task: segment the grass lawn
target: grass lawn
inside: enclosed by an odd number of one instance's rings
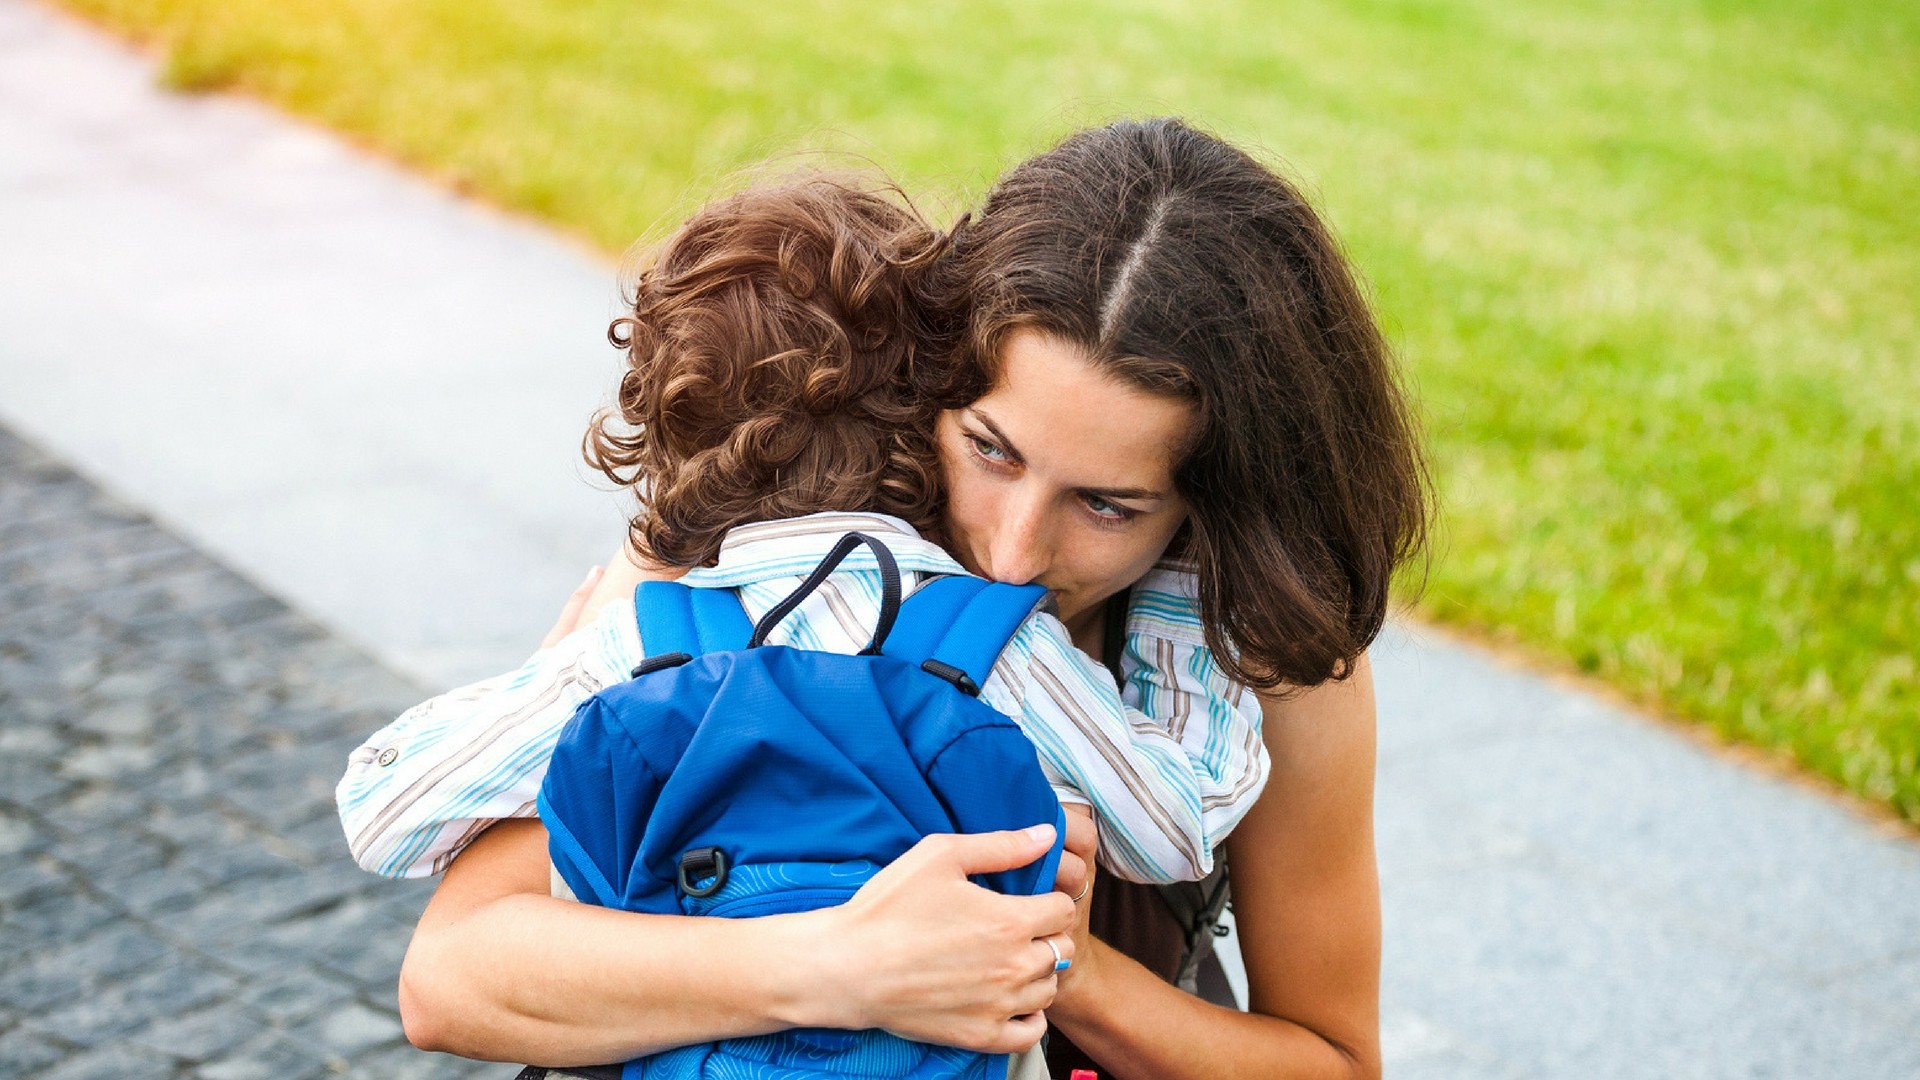
[[[180,88],[239,87],[346,131],[427,172],[568,227],[613,252],[684,211],[732,169],[800,146],[862,149],[937,206],[960,205],[1003,168],[1072,127],[1119,112],[1182,112],[1270,154],[1316,190],[1370,281],[1424,404],[1448,516],[1423,612],[1599,676],[1636,698],[1785,754],[1920,822],[1920,327],[1920,4],[1766,0],[1179,3],[778,4],[641,4],[626,0],[66,0],[71,6],[167,50],[166,77]]]

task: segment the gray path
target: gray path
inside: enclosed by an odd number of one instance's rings
[[[583,420],[611,384],[614,358],[600,338],[615,295],[613,269],[528,225],[467,205],[248,102],[156,94],[143,60],[27,0],[0,3],[0,420],[338,634],[422,683],[444,684],[517,661],[563,594],[617,536],[617,512],[582,481],[573,454]],[[1384,1030],[1395,1077],[1920,1077],[1920,845],[1884,834],[1822,799],[1739,768],[1642,721],[1403,627],[1377,650],[1383,712],[1379,818],[1388,921]],[[332,769],[317,757],[287,764],[289,784]],[[35,729],[20,712],[6,712],[6,731]],[[69,839],[34,840],[54,855]]]
[[[211,1078],[301,1080],[342,1072],[365,1077],[485,1075],[481,1067],[406,1047],[395,1014],[395,971],[426,886],[379,881],[351,866],[332,811],[331,778],[366,728],[417,697],[419,690],[0,428],[0,973],[0,1075],[72,1080],[189,1074]]]

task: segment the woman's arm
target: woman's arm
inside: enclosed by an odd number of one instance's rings
[[[1263,730],[1272,761],[1268,788],[1228,841],[1238,937],[1248,973],[1251,1012],[1245,1014],[1206,1003],[1162,981],[1133,961],[1087,935],[1084,913],[1078,931],[1079,956],[1048,1016],[1072,1040],[1119,1078],[1319,1077],[1368,1080],[1380,1076],[1378,1001],[1380,946],[1379,886],[1373,839],[1375,716],[1370,664],[1363,657],[1350,680],[1313,689],[1290,700],[1266,700]]]
[[[641,915],[548,897],[546,833],[536,820],[495,824],[456,859],[422,917],[401,970],[400,1003],[405,1033],[416,1046],[472,1057],[559,1066],[613,1062],[680,1045],[796,1027],[883,1028],[907,1037],[999,1053],[1025,1049],[1039,1039],[1056,985],[1047,938],[1071,958],[1074,904],[1059,892],[1033,897],[1003,897],[971,883],[966,877],[1026,865],[1051,848],[1052,826],[1017,832],[928,837],[873,878],[846,905],[802,914],[736,919]],[[1090,849],[1091,826],[1070,817],[1069,842]],[[1085,865],[1077,858],[1062,871],[1081,878],[1061,885],[1079,890]]]
[[[570,599],[550,637],[556,634],[563,635],[577,625],[589,625],[608,604],[633,596],[635,587],[645,580],[676,580],[685,574],[685,569],[660,567],[645,563],[627,542],[615,553],[604,570],[596,569]]]

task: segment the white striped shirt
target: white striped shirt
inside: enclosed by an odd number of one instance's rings
[[[1224,678],[1204,645],[1191,574],[1158,567],[1134,589],[1128,617],[1121,693],[1107,670],[1073,646],[1065,627],[1052,615],[1036,612],[1017,630],[981,689],[981,698],[1016,721],[1035,746],[1044,775],[1062,800],[1094,807],[1101,864],[1124,879],[1146,882],[1197,880],[1211,870],[1214,849],[1258,798],[1268,771],[1257,697]],[[388,877],[421,877],[442,871],[471,838],[500,818],[530,817],[557,737],[581,701],[625,679],[645,654],[630,601],[610,604],[596,621],[530,658],[520,670],[443,694],[408,710],[352,753],[335,797],[349,844],[360,866]],[[953,558],[896,518],[864,513],[827,513],[742,526],[729,532],[715,566],[688,571],[685,585],[733,588],[755,621],[791,592],[847,531],[861,531],[882,539],[896,558],[907,593],[931,577],[965,572]],[[826,583],[773,629],[769,643],[843,653],[856,652],[868,642],[880,607],[880,576],[870,551],[855,549]]]

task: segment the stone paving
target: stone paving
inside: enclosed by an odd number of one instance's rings
[[[291,1080],[335,1074],[376,1077],[512,1076],[508,1066],[483,1067],[405,1046],[394,1005],[397,967],[426,888],[372,878],[351,864],[332,807],[331,788],[359,737],[422,695],[418,689],[0,428],[0,1075],[65,1080],[156,1076]]]

